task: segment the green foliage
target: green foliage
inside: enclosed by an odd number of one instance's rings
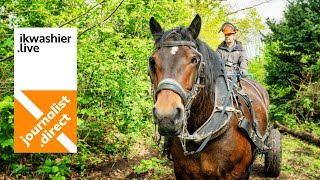
[[[49,158],[45,160],[44,164],[39,167],[37,171],[37,172],[39,175],[43,175],[53,180],[63,180],[67,178],[65,176],[71,175],[70,167],[69,167],[71,163],[71,159],[67,156],[63,156],[63,158],[62,159],[58,158],[53,161],[50,159]]]
[[[0,159],[2,159],[6,161],[11,161],[9,160],[15,159],[16,155],[14,154],[13,153],[13,123],[13,96],[7,96],[1,101],[0,102],[0,117],[1,121],[0,126],[0,149],[1,155]]]
[[[9,165],[9,169],[11,170],[13,175],[15,175],[16,178],[20,177],[26,173],[27,172],[31,170],[31,167],[28,166],[23,164],[13,163]]]
[[[157,179],[160,178],[158,177],[165,174],[169,174],[172,173],[172,170],[168,169],[163,166],[167,161],[167,159],[160,159],[153,157],[152,159],[144,160],[141,161],[140,164],[134,167],[134,172],[138,174],[145,173],[151,171],[152,171],[155,177],[153,178]]]
[[[307,85],[302,84],[296,94],[294,99],[288,101],[288,106],[289,106],[292,113],[297,115],[302,121],[309,122],[313,120],[316,122],[320,122],[320,119],[318,118],[320,114],[320,84],[319,82],[315,82]]]
[[[320,20],[319,11],[320,5],[317,0],[310,0],[308,1],[298,0],[290,2],[284,14],[284,19],[279,22],[268,20],[267,23],[272,33],[266,37],[265,59],[267,62],[266,69],[267,73],[265,81],[268,87],[270,93],[271,101],[277,108],[271,109],[271,119],[276,119],[281,117],[288,120],[284,121],[290,124],[295,122],[299,123],[307,121],[313,121],[318,122],[320,112],[319,107],[320,105],[318,91],[319,91],[320,69],[320,62],[319,64],[320,55],[319,51],[320,47]]]
[[[254,76],[254,80],[260,83],[261,85],[266,86],[264,82],[264,80],[266,75],[265,71],[266,72],[264,67],[266,63],[262,58],[257,57],[253,59],[251,59],[249,64],[248,67],[248,72],[253,74]]]
[[[320,47],[319,36],[320,29],[319,25],[320,21],[319,12],[319,2],[316,0],[305,1],[301,0],[297,0],[291,3],[290,3],[284,15],[285,19],[279,23],[269,20],[267,23],[272,32],[266,39],[271,46],[267,51],[272,55],[272,59],[269,63],[267,67],[269,74],[267,79],[270,83],[276,80],[283,80],[280,82],[276,82],[280,85],[282,84],[285,86],[290,84],[289,79],[296,80],[291,77],[296,74],[299,77],[303,77],[304,67],[313,66],[319,61],[320,55],[318,51]],[[319,72],[315,71],[315,76],[311,81],[315,81],[319,79]],[[278,49],[272,49],[272,43],[277,43]]]

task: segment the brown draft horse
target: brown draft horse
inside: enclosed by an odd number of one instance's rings
[[[177,136],[182,132],[182,122],[186,112],[185,109],[184,98],[176,91],[169,89],[163,89],[155,93],[154,100],[153,115],[155,123],[159,126],[158,132],[163,136],[171,136],[171,153],[174,163],[174,171],[177,179],[244,179],[249,177],[247,171],[252,162],[253,156],[255,150],[246,136],[242,133],[238,127],[239,117],[233,113],[226,131],[217,137],[209,141],[202,151],[185,156],[180,140]],[[191,91],[196,82],[198,71],[200,55],[204,63],[203,73],[204,75],[203,86],[195,98],[190,108],[190,114],[187,118],[187,129],[191,134],[197,130],[209,117],[215,105],[215,87],[217,77],[223,73],[223,65],[221,60],[212,49],[198,38],[201,27],[201,18],[197,15],[188,28],[183,27],[177,28],[164,32],[158,22],[153,18],[150,19],[150,29],[154,37],[156,49],[149,59],[149,74],[154,85],[154,91],[158,88],[159,82],[167,78],[177,82],[174,86],[182,86],[183,89]],[[257,83],[252,80],[247,79],[240,82],[252,100],[253,107],[259,124],[259,130],[262,135],[266,134],[267,124],[267,111],[269,104],[269,100],[267,91]],[[187,140],[186,147],[188,151],[195,151],[199,148],[200,144]],[[252,119],[249,109],[244,106],[243,110],[244,117],[252,123]],[[172,47],[160,45],[167,43],[178,42],[176,46],[173,43]],[[192,48],[187,42],[193,42],[197,48]],[[241,104],[246,104],[240,96],[238,100]]]

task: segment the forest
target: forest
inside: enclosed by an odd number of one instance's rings
[[[249,60],[249,73],[253,74],[255,79],[267,89],[270,96],[269,123],[274,124],[282,133],[282,154],[281,179],[320,179],[320,4],[320,0],[289,0],[281,20],[267,19],[265,22],[254,7],[240,10],[243,15],[238,17],[238,11],[233,11],[227,1],[205,0],[39,0],[0,0],[0,179],[27,179],[31,178],[42,179],[94,179],[98,177],[102,179],[174,179],[172,162],[161,155],[162,145],[157,146],[152,140],[153,123],[152,112],[153,101],[150,92],[150,79],[148,75],[148,58],[154,49],[153,38],[149,28],[149,21],[152,16],[166,29],[181,26],[188,26],[197,13],[201,16],[203,23],[199,38],[215,50],[223,39],[223,35],[218,32],[224,22],[232,22],[238,26],[237,38],[247,47],[252,47],[256,52]],[[13,139],[14,129],[14,97],[13,93],[14,73],[14,27],[32,27],[77,28],[77,144],[78,152],[74,154],[34,153],[14,153]],[[251,178],[256,179],[264,177],[261,168],[261,163],[258,156]],[[270,2],[261,0],[264,4]]]

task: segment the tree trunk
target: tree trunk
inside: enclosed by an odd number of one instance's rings
[[[315,144],[320,147],[320,137],[313,133],[304,132],[300,132],[292,129],[290,129],[285,126],[281,124],[277,121],[275,121],[274,126],[278,128],[278,129],[281,133],[285,133],[283,132],[290,134],[303,140],[307,140],[307,141]]]

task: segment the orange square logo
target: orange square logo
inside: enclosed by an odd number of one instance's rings
[[[31,102],[35,102],[34,105],[42,112],[40,118],[37,118],[15,98],[14,105],[15,126],[14,141],[15,152],[76,152],[76,133],[74,133],[76,126],[76,91],[24,91],[22,92]]]

